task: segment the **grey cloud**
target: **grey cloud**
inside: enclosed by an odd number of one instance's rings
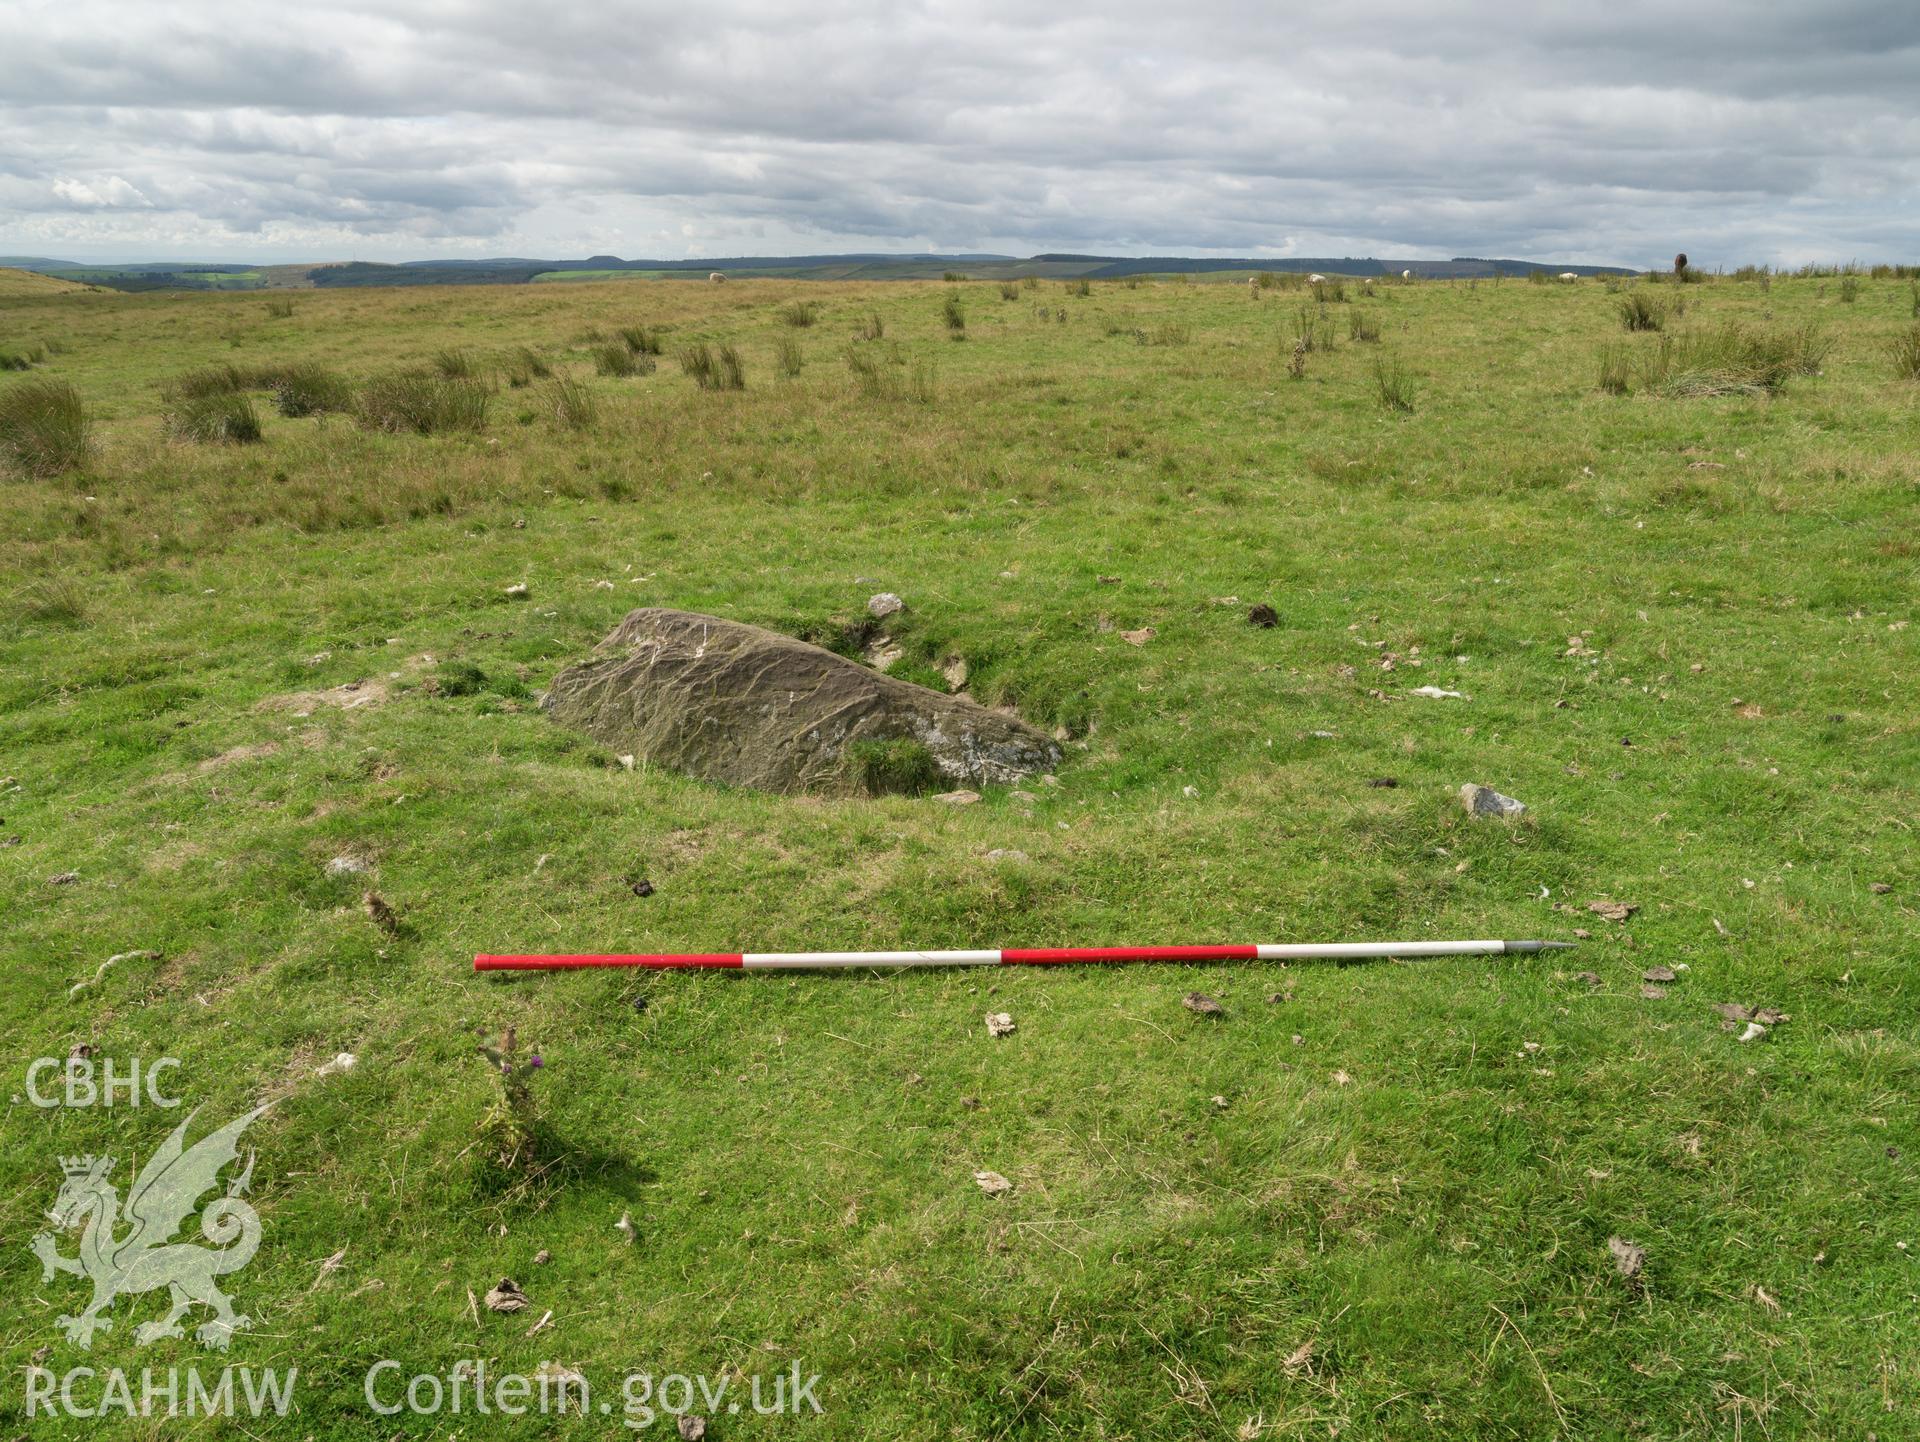
[[[0,53],[0,115],[12,152],[0,166],[0,249],[84,246],[131,256],[247,245],[285,258],[356,254],[663,254],[850,247],[1418,254],[1496,253],[1649,262],[1683,245],[1700,261],[1914,257],[1920,13],[1912,5],[1850,0],[1797,14],[1729,0],[1552,7],[1538,17],[1510,7],[1367,0],[1306,17],[1252,1],[1047,7],[993,0],[935,8],[862,0],[794,7],[752,1],[552,7],[497,0],[323,0],[270,10],[238,0],[26,0],[9,27],[33,40]]]

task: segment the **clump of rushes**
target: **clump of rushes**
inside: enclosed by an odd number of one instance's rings
[[[662,352],[661,341],[655,332],[644,326],[621,327],[617,334],[629,351],[637,355],[659,356]]]
[[[1605,346],[1600,353],[1599,362],[1598,384],[1600,389],[1608,394],[1623,395],[1628,394],[1630,373],[1630,354],[1624,343]]]
[[[594,394],[585,383],[571,377],[560,377],[551,381],[545,389],[545,399],[549,413],[557,424],[568,429],[583,430],[591,427],[597,420],[597,404]]]
[[[18,346],[0,347],[0,370],[25,371],[47,359],[48,351],[44,344],[26,344]]]
[[[265,302],[266,313],[271,318],[283,319],[292,317],[294,313],[294,302],[291,296],[274,296]]]
[[[0,462],[9,471],[32,477],[48,477],[83,465],[91,452],[90,423],[78,392],[65,381],[31,380],[11,384],[0,390]]]
[[[1381,338],[1381,333],[1377,322],[1364,311],[1357,308],[1350,311],[1349,322],[1349,339],[1357,343],[1378,343]]]
[[[800,376],[803,365],[803,353],[798,341],[791,337],[780,337],[776,343],[776,362],[779,373],[790,378]]]
[[[216,364],[182,374],[162,385],[162,395],[172,401],[189,400],[208,396],[238,393],[252,388],[261,380],[258,376],[231,364]]]
[[[1638,289],[1630,289],[1620,299],[1618,307],[1624,329],[1630,332],[1658,332],[1665,324],[1667,308],[1659,299]]]
[[[1920,380],[1920,323],[1916,323],[1896,339],[1891,348],[1891,353],[1896,375],[1905,380]]]
[[[1019,298],[1021,291],[1020,285],[1016,282],[1009,281],[999,284],[999,294],[1004,301],[1013,301]]]
[[[173,439],[203,443],[251,443],[261,441],[263,434],[259,416],[251,398],[241,393],[217,393],[178,400],[165,416],[166,431]]]
[[[740,356],[733,346],[724,344],[715,348],[701,342],[683,348],[678,355],[681,368],[703,390],[741,390],[745,388],[744,369]]]
[[[503,366],[503,371],[509,387],[517,389],[527,387],[533,380],[550,378],[553,372],[550,363],[530,346],[520,346],[508,357]]]
[[[532,1075],[544,1069],[544,1060],[536,1050],[520,1051],[515,1027],[504,1030],[497,1044],[490,1044],[484,1030],[479,1032],[478,1052],[485,1058],[495,1084],[495,1093],[481,1127],[492,1147],[494,1161],[505,1171],[519,1171],[534,1159],[541,1127],[535,1096],[531,1088]]]
[[[591,351],[597,375],[613,377],[627,377],[652,373],[655,364],[647,354],[630,349],[623,341],[596,345]]]
[[[432,360],[433,367],[443,377],[450,379],[474,379],[480,374],[480,363],[471,351],[461,348],[446,348],[436,352]]]
[[[884,338],[884,325],[880,315],[871,312],[856,334],[856,338],[871,342]]]
[[[1065,290],[1068,295],[1078,297],[1088,297],[1091,293],[1090,282],[1086,279],[1080,278],[1065,282]]]
[[[1813,327],[1763,329],[1732,323],[1715,330],[1661,338],[1658,349],[1645,363],[1644,388],[1659,395],[1678,398],[1771,393],[1794,375],[1817,375],[1832,344]]]
[[[1388,409],[1400,412],[1412,412],[1414,408],[1415,390],[1413,379],[1397,357],[1380,356],[1375,359],[1372,369],[1372,377],[1376,395],[1381,404]]]
[[[805,328],[813,326],[818,318],[819,303],[811,300],[796,300],[780,308],[776,316],[782,324],[795,328]]]
[[[280,415],[296,418],[349,410],[352,403],[352,389],[342,376],[315,363],[303,362],[284,366],[275,374],[270,387]]]
[[[944,300],[942,310],[943,321],[948,331],[956,335],[964,333],[966,326],[966,315],[958,292],[948,294]]]
[[[392,433],[430,434],[453,431],[479,431],[486,424],[491,397],[486,387],[472,380],[446,378],[433,373],[401,372],[374,379],[364,386],[354,406],[358,420],[367,427]]]

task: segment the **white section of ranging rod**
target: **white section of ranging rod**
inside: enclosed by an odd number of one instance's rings
[[[998,950],[920,950],[913,951],[742,953],[742,970],[819,969],[879,966],[994,966],[1002,963],[1002,953]]]
[[[1255,948],[1257,959],[1264,960],[1408,957],[1488,954],[1499,954],[1524,947],[1528,944],[1501,940],[1461,940],[1452,941],[1273,944],[1258,944]]]

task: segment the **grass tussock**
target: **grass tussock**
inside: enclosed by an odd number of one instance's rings
[[[935,373],[930,363],[921,360],[908,367],[897,355],[891,364],[871,350],[850,346],[844,358],[857,388],[867,398],[885,401],[909,401],[919,404],[930,404],[935,396],[936,386]]]
[[[13,473],[33,477],[48,477],[82,466],[91,454],[91,429],[86,409],[77,391],[65,381],[32,380],[10,384],[0,391],[0,466]]]
[[[352,388],[343,376],[315,362],[297,362],[278,367],[269,385],[277,409],[282,416],[296,418],[349,411],[353,402]]]
[[[779,374],[788,378],[798,377],[802,373],[803,363],[803,351],[798,341],[791,337],[779,337],[776,342],[775,354],[776,358],[776,368]]]
[[[537,379],[549,379],[553,374],[551,364],[537,351],[529,346],[520,346],[511,353],[502,364],[502,372],[510,388],[523,389]]]
[[[590,352],[597,374],[604,377],[626,378],[653,373],[655,363],[650,355],[634,349],[623,341],[598,343]]]
[[[746,386],[743,363],[736,349],[730,343],[714,346],[701,342],[682,348],[678,357],[682,372],[692,378],[700,390],[744,390]]]
[[[885,334],[884,323],[878,313],[870,313],[855,333],[855,338],[862,341],[873,342],[881,340]]]
[[[42,343],[29,343],[0,347],[0,371],[27,371],[35,365],[45,363],[49,354],[48,348]]]
[[[1916,323],[1896,338],[1889,350],[1896,375],[1903,380],[1920,381],[1920,323]]]
[[[478,379],[483,372],[482,363],[472,351],[457,346],[437,350],[430,363],[442,378],[466,380]]]
[[[164,416],[164,427],[170,438],[182,441],[211,444],[251,444],[264,439],[260,417],[251,397],[241,392],[220,392],[182,398]]]
[[[1646,392],[1670,398],[1685,398],[1768,393],[1777,390],[1795,375],[1817,375],[1832,345],[1813,325],[1762,329],[1733,322],[1719,328],[1675,336],[1663,336],[1657,350],[1646,361],[1642,378]]]
[[[809,328],[817,322],[821,307],[819,302],[811,300],[795,300],[776,310],[776,319],[783,325],[798,329]]]
[[[355,402],[355,417],[367,428],[389,433],[422,435],[479,431],[486,425],[492,396],[484,385],[470,378],[449,377],[435,372],[409,371],[377,378],[365,384]]]
[[[582,430],[591,428],[598,420],[598,405],[594,393],[585,382],[570,376],[559,376],[544,387],[542,397],[547,413],[556,425],[565,429]]]
[[[1413,377],[1398,356],[1377,356],[1371,369],[1372,384],[1377,399],[1384,408],[1401,413],[1410,413],[1415,409],[1416,389]]]
[[[660,356],[664,350],[659,334],[651,328],[640,325],[621,327],[616,334],[629,351],[637,355]]]
[[[1625,343],[1606,345],[1600,352],[1598,363],[1598,388],[1607,394],[1624,395],[1629,392],[1632,363],[1631,353]]]
[[[1089,281],[1083,277],[1064,282],[1064,289],[1068,295],[1076,297],[1088,297],[1091,293],[1091,286]]]
[[[270,377],[259,370],[246,369],[229,363],[211,365],[174,377],[163,384],[161,390],[164,398],[175,403],[212,396],[232,394],[265,387]]]
[[[943,323],[949,332],[955,334],[964,333],[967,323],[963,305],[959,293],[950,293],[943,299],[942,312]]]
[[[1002,301],[1010,301],[1017,300],[1021,293],[1021,285],[1016,282],[1009,281],[1001,283],[998,289]]]
[[[265,313],[271,318],[288,319],[294,315],[295,307],[293,297],[286,295],[272,296],[264,302]]]
[[[867,740],[852,742],[843,754],[851,783],[857,792],[871,796],[890,795],[921,795],[942,784],[943,776],[937,761],[925,745],[908,737],[888,740]]]
[[[1665,327],[1669,307],[1661,298],[1639,288],[1632,288],[1622,295],[1618,302],[1618,311],[1624,329],[1630,332],[1659,332]]]
[[[1357,308],[1349,313],[1349,340],[1358,343],[1378,343],[1382,337],[1378,322],[1364,311]]]

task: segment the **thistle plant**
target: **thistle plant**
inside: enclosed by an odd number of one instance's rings
[[[494,1140],[496,1159],[503,1169],[517,1170],[532,1158],[539,1123],[535,1098],[530,1086],[531,1076],[545,1066],[541,1054],[530,1048],[523,1056],[518,1049],[516,1029],[509,1026],[501,1035],[498,1045],[489,1044],[485,1030],[479,1031],[478,1051],[486,1059],[498,1089],[482,1127]]]

